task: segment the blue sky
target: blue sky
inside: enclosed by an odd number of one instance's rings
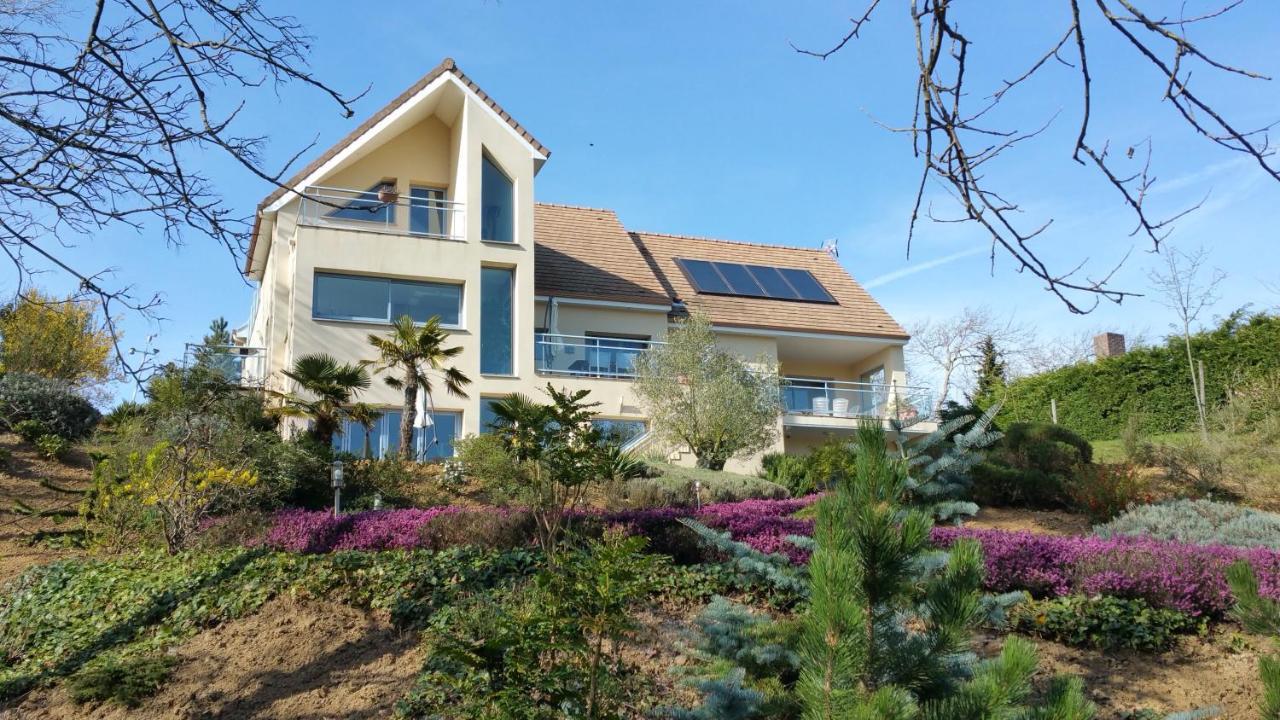
[[[904,3],[886,3],[860,40],[826,62],[798,55],[787,42],[819,47],[839,38],[863,2],[820,3],[316,2],[290,5],[316,39],[310,61],[317,76],[349,93],[371,87],[348,121],[322,95],[296,87],[248,92],[239,131],[269,135],[268,164],[281,162],[313,139],[322,150],[448,55],[554,153],[536,181],[538,200],[612,208],[629,228],[814,247],[838,237],[841,261],[904,324],[982,303],[1013,314],[1048,335],[1094,328],[1166,330],[1167,311],[1145,297],[1076,318],[1029,276],[1017,274],[997,251],[993,268],[988,245],[972,227],[924,223],[908,259],[905,253],[907,219],[919,172],[907,139],[877,126],[909,123],[914,89],[914,45]],[[1246,304],[1267,308],[1280,303],[1276,242],[1280,184],[1265,178],[1255,166],[1191,133],[1161,99],[1161,79],[1136,63],[1137,56],[1094,17],[1085,25],[1093,45],[1095,142],[1109,137],[1117,148],[1152,139],[1157,183],[1151,203],[1172,213],[1207,196],[1203,208],[1180,222],[1168,242],[1184,249],[1204,245],[1229,277],[1215,314]],[[1005,157],[990,173],[1033,218],[1056,219],[1038,247],[1060,267],[1085,261],[1097,274],[1133,250],[1114,285],[1142,293],[1147,269],[1160,260],[1143,241],[1129,236],[1133,223],[1113,189],[1069,158],[1079,113],[1076,78],[1067,67],[1051,66],[1043,79],[1016,94],[995,119],[1007,127],[1028,129],[1058,115],[1042,137]],[[244,324],[253,294],[226,251],[194,235],[184,247],[165,248],[156,232],[112,229],[66,252],[82,269],[118,268],[116,281],[165,296],[159,328],[126,318],[126,344],[141,347],[152,333],[162,359],[179,357],[183,342],[198,340],[213,316]],[[972,40],[970,87],[978,99],[1026,67],[1064,27],[1065,18],[1048,3],[992,1],[959,10]],[[1192,30],[1192,37],[1231,63],[1280,75],[1275,45],[1280,18],[1268,2],[1255,1],[1215,23]],[[1202,91],[1244,127],[1280,120],[1280,83],[1215,78],[1202,69],[1195,75]],[[247,214],[270,187],[212,153],[198,158],[234,208]],[[926,193],[939,214],[948,212],[948,197],[935,185]],[[49,275],[39,281],[57,290],[66,286]]]

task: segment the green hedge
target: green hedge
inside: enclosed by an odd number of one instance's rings
[[[1152,434],[1188,431],[1194,427],[1195,410],[1184,346],[1178,337],[1159,347],[1136,349],[1121,356],[1071,366],[1015,380],[1006,387],[1000,422],[1050,422],[1050,401],[1056,398],[1059,423],[1090,440],[1118,438],[1132,416],[1143,433]],[[1215,329],[1192,336],[1193,353],[1205,363],[1207,396],[1211,405],[1221,402],[1229,385],[1246,374],[1280,367],[1280,316],[1236,312]]]

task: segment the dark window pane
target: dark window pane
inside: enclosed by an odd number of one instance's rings
[[[513,374],[513,328],[512,324],[513,280],[513,270],[502,268],[482,268],[481,285],[481,326],[480,331],[481,373],[508,375]]]
[[[453,412],[439,411],[431,414],[433,424],[429,427],[415,429],[415,446],[417,458],[427,460],[454,457],[454,442],[457,437],[460,426],[460,414]]]
[[[741,295],[752,296],[766,296],[765,292],[747,271],[745,267],[740,264],[716,262],[716,267],[728,282],[734,292]]]
[[[350,199],[344,200],[329,196],[333,191],[326,190],[324,199],[326,203],[342,205],[326,214],[326,217],[375,222],[389,224],[394,222],[394,204],[381,203],[378,199],[378,190],[384,186],[380,183],[369,190],[355,194]]]
[[[514,197],[512,181],[486,156],[482,156],[481,235],[483,240],[501,242],[514,242]]]
[[[772,267],[748,265],[747,269],[759,284],[770,297],[786,299],[799,299],[799,296],[783,278],[777,268]]]
[[[604,440],[618,445],[624,446],[638,438],[646,432],[646,425],[644,421],[638,420],[603,419],[592,419],[592,425],[600,431]]]
[[[417,283],[394,281],[390,283],[390,319],[395,320],[406,314],[413,318],[414,322],[422,323],[434,316],[439,316],[442,324],[456,326],[460,324],[459,320],[462,289],[461,285]]]
[[[382,279],[322,274],[317,274],[315,278],[313,314],[317,318],[372,320],[386,320],[388,316],[388,282]]]
[[[480,402],[480,434],[485,434],[493,431],[497,417],[493,410],[493,405],[501,400],[501,398],[482,398]]]
[[[732,291],[716,271],[710,262],[698,260],[681,259],[678,260],[691,280],[695,290],[708,293],[728,293]]]
[[[802,299],[815,301],[834,302],[834,300],[821,284],[806,270],[786,268],[779,268],[780,274],[787,279],[794,288],[799,292]]]
[[[447,209],[444,203],[445,197],[444,191],[436,188],[418,187],[410,187],[410,225],[409,229],[411,233],[445,237],[449,232],[447,221]]]

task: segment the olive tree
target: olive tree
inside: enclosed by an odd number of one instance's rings
[[[659,439],[673,446],[688,446],[696,457],[698,467],[720,470],[729,458],[748,456],[768,448],[775,442],[781,405],[776,363],[766,357],[750,361],[719,348],[710,321],[704,316],[694,314],[670,332],[667,343],[653,346],[637,359],[635,388],[650,417],[653,431]]]

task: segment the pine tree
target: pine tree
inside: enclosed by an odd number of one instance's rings
[[[931,514],[907,505],[914,484],[908,474],[909,460],[889,452],[880,426],[866,423],[858,432],[855,470],[819,502],[804,593],[807,598],[794,648],[799,676],[791,689],[805,720],[964,720],[982,718],[1089,720],[1096,710],[1084,697],[1078,680],[1059,680],[1035,708],[1025,708],[1036,663],[1034,646],[1022,638],[1008,637],[1000,656],[981,662],[970,648],[973,629],[987,618],[991,604],[982,594],[983,567],[980,548],[975,542],[958,542],[946,553],[935,550],[930,543]],[[724,657],[734,668],[691,718],[755,717],[744,703],[758,687],[743,680],[753,675],[738,643],[728,643],[734,653]],[[783,570],[778,557],[755,554],[714,531],[696,528],[706,538],[717,538],[740,570],[759,568],[762,577],[804,578],[803,569]],[[715,715],[711,709],[714,703],[729,704],[738,715]]]
[[[970,397],[970,402],[976,404],[988,404],[997,397],[998,393],[1007,383],[1007,365],[992,336],[988,335],[978,344],[979,362],[974,392]]]
[[[1248,631],[1280,638],[1280,602],[1260,596],[1258,579],[1251,567],[1246,561],[1239,561],[1228,569],[1227,576],[1229,585],[1237,600],[1234,615]],[[1259,661],[1259,671],[1263,684],[1263,694],[1260,717],[1264,720],[1280,720],[1280,655],[1262,656]]]

